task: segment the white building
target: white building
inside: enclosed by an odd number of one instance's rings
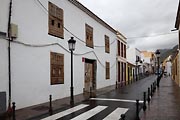
[[[141,60],[142,58],[144,68],[144,72],[153,73],[153,59],[154,53],[149,51],[141,51]]]
[[[139,59],[140,61],[141,55],[141,51],[138,49],[133,47],[129,47],[128,49],[127,47],[127,58],[128,62],[135,64],[136,64],[136,60]]]
[[[125,37],[119,32],[117,32],[117,81],[118,85],[119,85],[121,86],[126,84],[126,73],[127,75],[126,71],[128,70],[126,70],[127,66],[127,61],[126,56],[127,58],[126,53],[126,45],[127,47],[126,37]]]
[[[165,67],[167,71],[167,75],[171,75],[172,74],[171,69],[172,71],[172,65],[171,61],[167,61],[166,63],[166,67]]]
[[[70,59],[70,54],[67,41],[73,36],[76,41],[76,45],[74,53],[74,94],[89,93],[91,87],[94,92],[97,89],[116,84],[116,54],[117,46],[116,31],[111,27],[76,0],[49,0],[44,0],[40,1],[30,0],[26,1],[20,0],[13,1],[12,8],[11,20],[13,39],[10,43],[11,55],[10,54],[11,72],[8,72],[9,63],[8,62],[8,42],[7,38],[9,9],[10,0],[1,0],[0,9],[0,53],[1,57],[0,64],[1,71],[0,72],[0,78],[1,82],[0,87],[0,92],[5,92],[6,94],[7,107],[9,102],[16,102],[17,109],[26,107],[46,102],[49,100],[49,95],[52,94],[53,100],[71,96],[70,95],[70,83],[71,77],[70,72],[71,68]],[[11,82],[9,82],[9,73],[11,77]],[[11,91],[8,91],[10,87]]]
[[[130,48],[127,48],[127,61],[132,64],[136,66],[136,69],[134,75],[138,75],[142,73],[142,69],[143,69],[141,66],[140,59],[141,61],[141,51],[136,48],[132,47],[128,47]],[[138,62],[135,61],[139,60],[138,61]]]
[[[168,72],[166,74],[170,76],[171,74],[172,76],[172,61],[171,63],[172,59],[172,55],[169,56],[169,58],[168,56],[166,60],[165,58],[164,64],[165,70],[163,71]]]

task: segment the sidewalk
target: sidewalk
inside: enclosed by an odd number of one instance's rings
[[[145,112],[141,111],[140,115],[141,120],[180,120],[180,87],[178,87],[173,80],[169,77],[165,77],[160,80],[160,85],[159,89],[157,89],[152,98],[150,103],[147,107],[147,110]]]
[[[49,108],[49,103],[45,103],[41,104],[25,108],[17,110],[16,111],[16,120],[27,120],[34,117],[44,114],[48,114]],[[67,98],[59,99],[52,102],[53,110],[55,110],[65,107],[70,106],[70,99],[68,96]],[[113,86],[110,86],[97,90],[96,94],[97,96],[111,91],[114,90],[115,90],[115,85],[111,85]],[[74,100],[75,104],[85,100],[89,98],[86,98],[83,94],[79,94],[74,96]],[[0,118],[0,120],[13,120],[10,118]],[[53,101],[53,97],[52,95],[52,99]]]

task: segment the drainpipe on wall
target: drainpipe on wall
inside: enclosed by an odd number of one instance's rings
[[[8,25],[8,32],[7,30],[8,34],[8,68],[9,82],[9,90],[8,105],[8,112],[11,112],[12,111],[11,104],[11,51],[10,53],[11,43],[10,45],[11,41],[11,32],[10,34],[11,28],[11,20],[12,6],[12,0],[10,0],[9,8],[9,12]]]

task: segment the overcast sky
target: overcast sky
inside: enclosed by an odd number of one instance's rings
[[[142,50],[155,51],[156,49],[163,48],[171,48],[175,45],[178,44],[178,36],[177,31],[175,32],[171,32],[172,28],[173,30],[175,25],[175,20],[177,13],[178,4],[178,0],[79,0],[80,2],[94,13],[111,26],[115,29],[119,30],[122,34],[128,38],[127,41],[129,46],[138,48],[138,49]],[[143,37],[145,36],[154,36],[152,37]]]

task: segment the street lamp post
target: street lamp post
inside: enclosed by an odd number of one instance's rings
[[[69,49],[71,53],[71,81],[70,94],[71,95],[70,100],[70,105],[73,106],[74,106],[74,101],[73,88],[73,52],[75,49],[75,44],[76,42],[72,36],[71,39],[68,41]]]
[[[158,74],[157,79],[157,87],[159,87],[159,86],[160,78],[161,80],[159,73],[160,75],[160,70],[159,72],[160,67],[159,64],[160,52],[159,50],[156,50],[155,54],[156,54],[158,64],[157,71],[157,76]]]

